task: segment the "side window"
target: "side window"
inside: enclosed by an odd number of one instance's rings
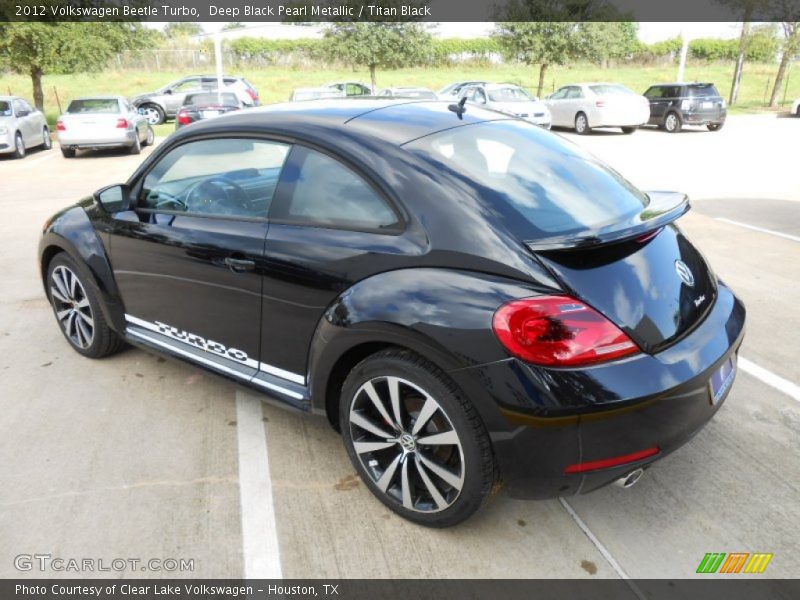
[[[290,145],[282,143],[238,138],[201,140],[187,143],[174,149],[161,159],[147,175],[138,198],[137,208],[154,212],[176,212],[203,215],[266,218]]]
[[[34,109],[26,100],[22,99],[20,101],[23,109],[28,111],[30,113],[34,112]]]
[[[182,80],[172,88],[173,92],[181,93],[200,88],[201,86],[199,78],[190,78],[192,79]]]
[[[583,93],[580,87],[570,87],[567,93],[567,99],[578,99],[583,98]]]
[[[281,200],[274,205],[270,218],[287,222],[324,227],[331,227],[360,230],[367,229],[386,229],[399,224],[398,216],[372,186],[359,175],[339,161],[319,152],[306,148],[296,147],[292,154],[291,165],[287,167],[284,179],[286,187],[282,187]]]
[[[664,89],[664,97],[669,98],[678,98],[682,96],[682,88],[677,86],[669,87]]]
[[[477,88],[474,94],[474,98],[475,102],[483,104],[485,104],[487,100],[485,94],[483,90],[479,88]]]
[[[646,91],[644,95],[648,98],[652,98],[654,99],[661,98],[663,94],[663,88],[657,87],[651,87]]]

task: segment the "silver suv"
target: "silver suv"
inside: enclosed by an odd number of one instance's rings
[[[146,117],[150,125],[157,125],[174,118],[182,105],[187,94],[194,92],[216,90],[217,86],[217,79],[215,75],[192,75],[173,82],[154,92],[139,95],[131,99],[131,103]],[[258,92],[247,80],[241,77],[225,75],[223,81],[226,91],[234,91],[245,107],[257,106],[260,104]]]

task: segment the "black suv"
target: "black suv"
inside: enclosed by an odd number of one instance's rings
[[[723,127],[726,117],[726,103],[712,83],[672,83],[652,85],[643,95],[650,101],[650,118],[647,124],[656,125],[672,133],[678,133],[684,125],[706,125],[709,131],[718,131]]]

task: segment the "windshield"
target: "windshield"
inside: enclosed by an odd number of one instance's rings
[[[233,106],[238,106],[238,100],[236,95],[231,93],[225,93],[221,94],[221,103],[220,100],[220,96],[216,93],[204,93],[202,94],[196,94],[188,95],[184,102],[185,106],[193,105],[200,106],[216,105]]]
[[[496,102],[529,102],[535,99],[523,89],[515,87],[508,87],[488,91],[489,100]]]
[[[120,112],[119,102],[115,99],[83,99],[81,100],[73,100],[67,108],[67,112],[72,114],[81,113],[91,113],[112,114]]]
[[[10,102],[6,101],[0,101],[0,116],[12,116],[12,110]]]
[[[410,143],[407,147],[438,169],[451,173],[467,185],[506,222],[507,227],[526,242],[554,235],[578,235],[616,224],[639,215],[648,202],[648,198],[617,173],[574,145],[523,121],[504,120],[464,126],[432,134]]]
[[[588,87],[597,95],[623,95],[636,94],[633,91],[621,85],[613,84],[601,84],[597,85],[592,85]]]
[[[688,86],[688,95],[691,97],[699,97],[720,96],[714,85],[710,84],[699,84]]]

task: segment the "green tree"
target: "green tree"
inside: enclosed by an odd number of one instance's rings
[[[241,29],[246,27],[245,23],[241,22],[229,22],[222,27],[222,31],[227,31]]]
[[[578,42],[576,52],[583,58],[607,67],[610,60],[624,58],[636,50],[638,26],[635,22],[619,21],[602,22],[598,21],[581,23],[577,29]]]
[[[163,31],[165,36],[169,38],[184,37],[190,37],[200,35],[204,33],[204,29],[199,23],[191,22],[171,22],[166,25]]]
[[[0,22],[0,62],[14,72],[31,75],[34,103],[39,110],[43,110],[44,98],[42,86],[42,76],[47,73],[69,73],[102,69],[117,52],[148,43],[150,36],[139,24],[116,22]]]
[[[339,22],[330,24],[325,33],[325,51],[331,61],[341,60],[352,66],[361,66],[369,69],[373,90],[377,85],[377,70],[400,68],[422,63],[431,52],[432,38],[423,25],[411,22]]]
[[[784,21],[782,25],[784,32],[784,39],[781,48],[781,57],[778,71],[770,98],[769,107],[776,107],[787,71],[790,63],[800,52],[800,22],[794,21]],[[796,13],[791,15],[797,17]]]

